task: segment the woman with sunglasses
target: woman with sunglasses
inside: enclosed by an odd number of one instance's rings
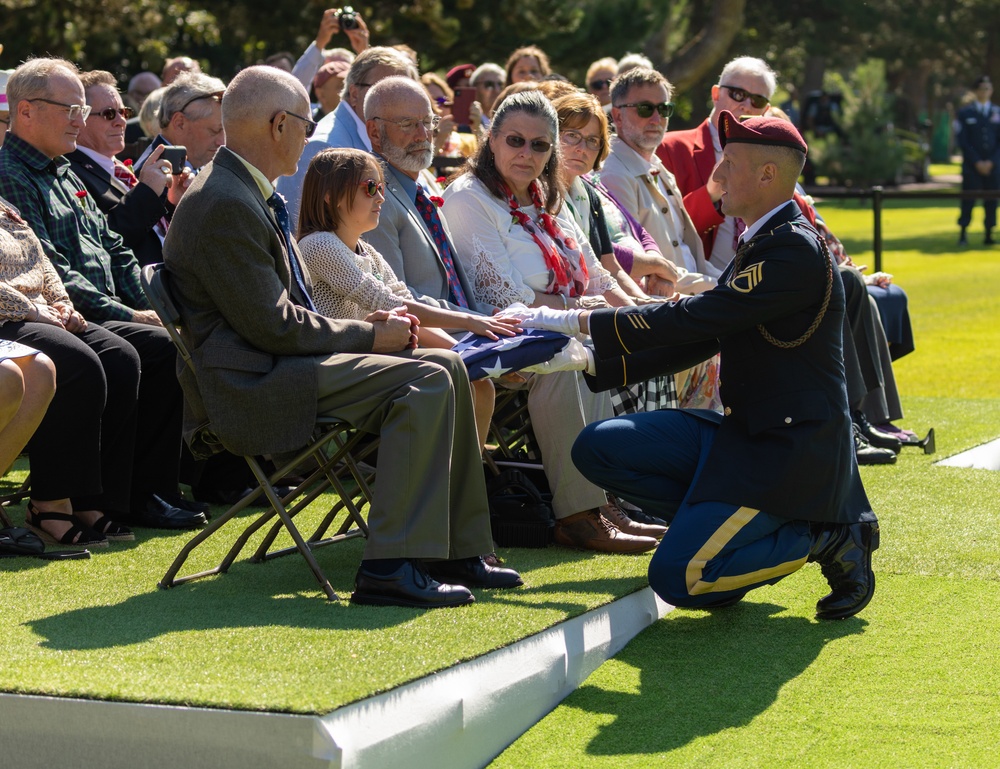
[[[418,302],[377,251],[361,239],[363,234],[377,227],[384,198],[384,183],[380,166],[370,153],[351,149],[326,149],[317,154],[311,162],[304,181],[302,204],[299,217],[299,248],[313,280],[313,299],[319,312],[332,318],[362,320],[375,311],[390,311],[403,306],[416,320],[416,338],[419,346],[450,349],[457,340],[441,329],[461,329],[494,339],[516,335],[517,319],[485,316],[439,308]],[[472,381],[480,444],[484,444],[493,409],[494,387],[488,378]]]
[[[66,155],[74,172],[80,179],[97,206],[108,218],[109,225],[135,254],[140,265],[162,262],[162,239],[165,235],[167,221],[193,177],[189,172],[174,176],[169,162],[162,158],[163,146],[155,148],[138,175],[115,157],[125,148],[125,125],[134,112],[124,105],[113,74],[105,71],[94,71],[81,74],[87,102],[92,108],[78,137],[76,150]]]
[[[595,257],[589,243],[563,205],[558,142],[558,119],[550,101],[536,88],[509,94],[497,105],[489,132],[444,195],[444,211],[458,256],[463,261],[477,300],[503,309],[519,303],[561,309],[633,304]],[[608,393],[592,393],[575,371],[533,377],[528,384],[528,407],[535,435],[541,448],[546,476],[553,493],[557,544],[608,552],[641,552],[655,547],[655,534],[627,519],[618,508],[610,505],[604,492],[579,475],[570,458],[572,443],[585,425],[614,413]]]

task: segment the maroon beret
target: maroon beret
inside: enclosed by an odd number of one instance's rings
[[[741,120],[727,110],[720,114],[718,121],[720,144],[724,147],[729,142],[789,147],[807,153],[807,144],[793,124],[780,118],[764,116],[756,116]]]
[[[472,64],[463,64],[453,67],[446,75],[445,80],[451,88],[455,88],[458,82],[464,77],[470,77],[477,67]]]

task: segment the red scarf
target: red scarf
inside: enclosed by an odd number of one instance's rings
[[[506,185],[502,183],[502,188],[508,199],[508,203],[513,217],[531,236],[541,250],[550,277],[544,293],[551,294],[561,294],[571,297],[584,295],[589,278],[582,251],[574,239],[562,232],[554,218],[545,209],[542,203],[537,182],[533,180],[528,189],[533,203],[540,213],[539,220],[548,238],[543,238],[541,233],[529,216],[519,209],[517,200]]]

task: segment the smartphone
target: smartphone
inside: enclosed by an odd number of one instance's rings
[[[470,115],[470,108],[476,97],[477,88],[473,87],[460,87],[455,89],[454,94],[454,99],[452,107],[452,115],[456,125],[470,125],[471,120]]]
[[[171,165],[171,174],[176,175],[183,173],[186,163],[186,147],[177,145],[177,146],[166,145],[162,151],[161,159],[169,161]]]

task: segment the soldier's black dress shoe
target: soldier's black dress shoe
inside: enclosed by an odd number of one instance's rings
[[[147,500],[145,508],[139,515],[138,525],[155,528],[174,529],[186,529],[201,528],[207,524],[207,517],[202,512],[194,512],[173,506],[159,496],[154,494]]]
[[[440,582],[468,587],[495,588],[499,589],[516,587],[524,585],[520,575],[513,569],[489,565],[481,556],[467,558],[441,561],[425,561],[425,568],[432,578]]]
[[[377,574],[362,567],[357,572],[354,592],[350,599],[352,603],[367,605],[387,605],[420,608],[434,608],[453,607],[474,603],[474,597],[468,589],[459,585],[441,583],[431,577],[420,562],[407,560],[390,574]]]
[[[879,547],[879,524],[873,523],[839,524],[814,524],[812,545],[809,557],[809,562],[818,562],[832,592],[817,602],[816,619],[844,619],[859,613],[870,601],[875,591],[875,578],[871,565],[872,552]]]
[[[858,425],[852,423],[856,459],[858,465],[876,465],[893,464],[897,462],[897,457],[896,453],[888,449],[883,449],[872,446],[863,435]]]
[[[897,454],[901,451],[902,443],[898,437],[882,431],[872,425],[862,412],[854,412],[852,415],[852,420],[868,443],[877,448],[886,449],[890,450]]]

